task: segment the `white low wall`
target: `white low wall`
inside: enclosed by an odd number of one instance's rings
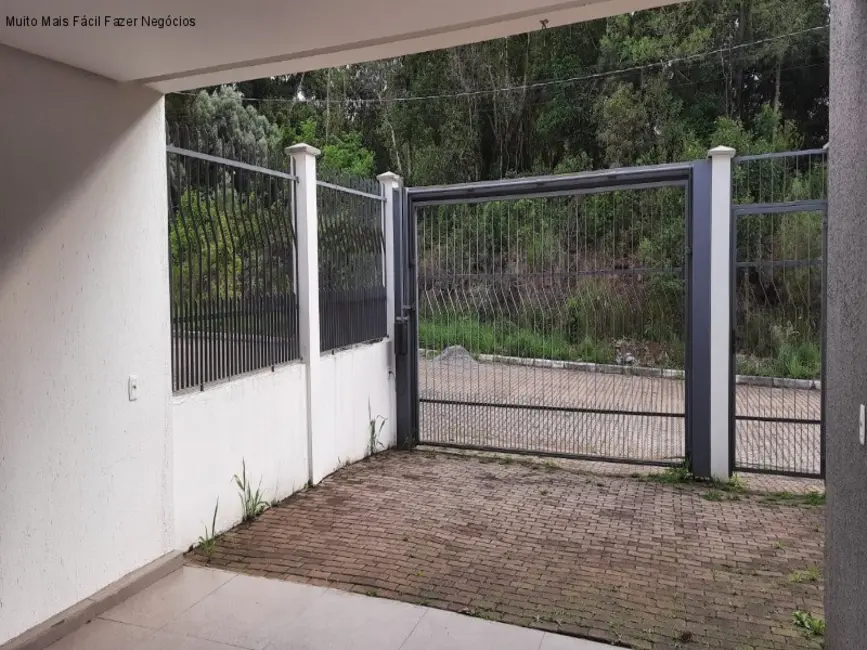
[[[343,465],[363,458],[368,454],[370,435],[370,421],[378,416],[386,420],[378,439],[383,448],[394,446],[396,441],[393,411],[395,400],[394,384],[391,378],[389,361],[390,345],[387,340],[371,344],[361,345],[322,355],[321,360],[321,398],[325,404],[321,410],[322,424],[314,434],[328,445],[323,454],[325,466],[321,468],[321,475],[328,475]]]
[[[267,370],[215,385],[204,390],[175,396],[172,406],[174,430],[175,504],[176,548],[186,549],[203,534],[205,525],[210,526],[216,501],[219,497],[217,531],[223,531],[238,523],[242,517],[242,507],[232,475],[241,473],[242,459],[246,462],[247,475],[255,487],[260,483],[267,500],[282,499],[304,487],[308,480],[307,419],[305,394],[306,368],[301,362],[271,370]]]

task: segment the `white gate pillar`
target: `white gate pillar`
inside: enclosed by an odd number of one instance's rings
[[[713,478],[726,481],[730,475],[730,410],[734,396],[731,391],[732,335],[732,227],[732,159],[736,151],[730,147],[719,146],[707,152],[711,162],[711,191],[710,230],[711,244],[710,267],[710,444],[710,473]]]
[[[292,158],[294,173],[297,177],[295,225],[298,277],[297,281],[299,324],[300,356],[306,367],[306,389],[308,476],[309,484],[316,484],[324,478],[334,441],[325,438],[322,424],[322,410],[326,406],[322,403],[321,388],[321,359],[319,293],[318,229],[316,168],[316,158],[321,152],[308,144],[297,144],[287,148],[286,153]]]

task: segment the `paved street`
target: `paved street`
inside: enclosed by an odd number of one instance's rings
[[[678,460],[684,457],[684,380],[677,379],[479,362],[468,356],[455,356],[443,360],[420,358],[421,441],[643,460]],[[738,465],[803,472],[818,472],[820,456],[819,425],[756,421],[738,421],[736,447]],[[737,415],[819,420],[820,414],[820,390],[785,389],[746,385],[737,385]],[[431,403],[424,400],[508,405],[512,408],[457,404]],[[592,412],[570,412],[563,409],[587,409]],[[620,411],[622,413],[601,413],[593,411]]]

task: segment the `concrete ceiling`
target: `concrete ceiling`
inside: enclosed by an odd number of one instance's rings
[[[167,92],[385,58],[532,31],[572,23],[669,4],[673,0],[405,0],[401,2],[375,0],[98,0],[0,0],[3,16],[0,25],[0,43],[123,82],[139,82]],[[142,27],[142,17],[195,19],[195,26]],[[98,26],[76,26],[75,16],[103,17]],[[41,27],[43,17],[66,18],[70,26]],[[22,27],[7,25],[8,17],[27,17],[37,25]],[[114,26],[118,18],[135,19],[135,26]]]

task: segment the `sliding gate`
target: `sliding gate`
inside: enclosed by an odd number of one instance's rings
[[[693,165],[688,164],[407,190],[395,233],[397,265],[406,269],[398,285],[397,345],[408,353],[397,375],[409,377],[409,397],[412,438],[405,443],[652,464],[678,464],[688,455],[689,357],[690,266]]]

